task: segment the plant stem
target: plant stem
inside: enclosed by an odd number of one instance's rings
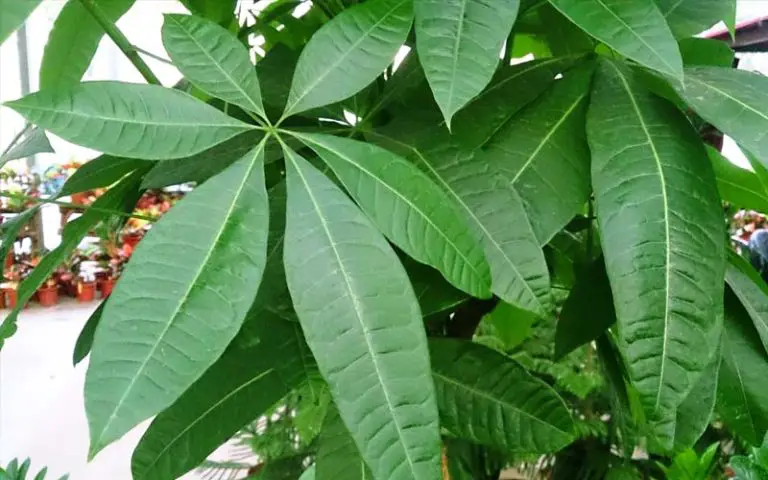
[[[135,51],[139,53],[147,56],[158,61],[169,65],[173,65],[172,61],[159,55],[152,53],[134,45],[131,46]]]
[[[138,51],[117,27],[103,12],[95,3],[94,0],[79,0],[84,8],[91,14],[94,19],[127,57],[149,84],[161,85],[161,83],[141,57]]]
[[[147,221],[154,222],[158,219],[152,217],[113,210],[61,201],[19,194],[0,192],[0,197],[5,197],[9,198],[36,202],[46,204],[52,204],[75,210],[91,210],[107,214],[111,214],[125,217],[141,219]]]

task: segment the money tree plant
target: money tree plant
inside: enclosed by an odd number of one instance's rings
[[[110,187],[84,214],[64,227],[62,241],[18,288],[21,307],[94,226],[113,217],[128,217],[143,190],[193,181],[198,186],[157,222],[138,246],[111,296],[91,317],[78,342],[74,360],[90,355],[84,394],[93,456],[145,420],[154,418],[131,458],[134,479],[170,480],[194,468],[236,432],[312,381],[330,393],[305,477],[397,479],[475,478],[462,451],[533,455],[557,452],[575,440],[580,417],[544,377],[490,342],[478,342],[475,333],[484,315],[503,307],[509,311],[496,326],[503,329],[531,321],[556,324],[555,353],[559,359],[580,348],[594,349],[613,396],[613,416],[626,424],[616,441],[670,457],[693,446],[715,415],[744,442],[759,446],[768,427],[768,286],[728,242],[721,200],[755,210],[768,205],[768,78],[733,68],[734,54],[725,43],[693,36],[722,21],[733,30],[736,0],[348,0],[287,1],[181,0],[191,14],[165,14],[161,37],[169,60],[184,77],[177,85],[162,85],[140,52],[115,25],[136,0],[68,0],[54,24],[42,60],[39,91],[3,104],[26,118],[37,138],[43,131],[103,153],[66,182],[58,197],[98,187]],[[81,80],[105,34],[122,50],[147,83]],[[41,0],[0,0],[0,41],[5,40]],[[733,138],[751,158],[753,170],[737,169],[708,144],[713,128]],[[38,207],[4,225],[4,249]],[[0,326],[5,341],[16,331],[17,307]]]

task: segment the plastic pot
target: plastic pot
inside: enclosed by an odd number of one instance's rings
[[[84,303],[90,302],[94,300],[96,291],[96,282],[79,282],[77,288],[77,298],[79,302]]]
[[[52,286],[42,287],[37,290],[37,296],[39,304],[44,307],[50,307],[56,305],[58,302],[58,287],[56,285]]]

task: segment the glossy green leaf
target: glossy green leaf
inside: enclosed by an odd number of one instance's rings
[[[24,23],[27,18],[35,9],[38,5],[42,3],[42,0],[0,0],[0,45]]]
[[[47,90],[34,93],[6,104],[30,121],[68,141],[112,155],[143,159],[171,159],[198,153],[254,127],[226,115],[182,92],[153,85],[131,84],[107,81],[82,83],[68,90]]]
[[[100,321],[105,303],[105,300],[99,304],[96,310],[92,313],[83,327],[76,341],[73,353],[73,366],[75,366],[83,360],[90,352],[92,348],[95,331]]]
[[[490,81],[500,61],[499,55],[514,23],[519,5],[519,0],[498,0],[494,1],[474,0],[414,0],[415,25],[417,46],[420,61],[438,104],[449,128],[454,114],[481,92]]]
[[[559,315],[555,337],[555,359],[561,359],[579,347],[595,340],[616,322],[616,313],[614,309],[612,293],[603,259],[599,258],[580,273]]]
[[[577,70],[568,71],[548,92],[527,107],[498,131],[486,146],[487,158],[495,162],[522,199],[524,207],[540,245],[544,245],[572,219],[574,215],[581,212],[590,194],[589,177],[589,152],[584,134],[584,125],[593,66],[588,65]]]
[[[728,260],[725,277],[727,283],[739,299],[751,318],[762,342],[768,353],[768,286],[753,267],[745,260],[733,251],[729,251]]]
[[[437,409],[431,380],[426,338],[417,301],[404,270],[390,246],[369,220],[339,188],[292,150],[287,150],[288,214],[285,241],[285,266],[289,289],[307,340],[323,376],[328,382],[334,400],[363,457],[377,478],[419,479],[438,478],[440,453]]]
[[[69,0],[59,14],[48,37],[41,64],[39,84],[41,90],[72,87],[80,81],[87,70],[106,32],[79,0]],[[115,23],[132,7],[136,0],[95,0],[94,3],[111,23]]]
[[[759,446],[768,430],[768,390],[765,386],[765,380],[768,376],[768,359],[764,348],[747,312],[730,290],[726,288],[725,313],[725,326],[723,334],[723,347],[717,394],[717,411],[725,425],[745,441],[754,446]]]
[[[674,35],[679,38],[688,37],[699,34],[718,23],[722,21],[733,31],[736,21],[736,10],[737,0],[655,0]]]
[[[613,61],[602,60],[596,75],[586,129],[592,154],[592,180],[604,258],[613,293],[621,349],[628,365],[630,378],[639,395],[648,420],[665,431],[657,432],[666,448],[671,448],[674,434],[674,413],[709,362],[709,356],[720,340],[721,322],[718,313],[721,307],[725,258],[722,211],[713,174],[700,139],[683,114],[671,104],[645,90],[628,69]]]
[[[429,345],[440,412],[441,426],[461,437],[505,451],[532,453],[544,453],[558,450],[573,440],[573,422],[564,401],[544,382],[534,377],[515,361],[493,350],[471,342],[448,339],[431,339]]]
[[[351,435],[344,424],[336,408],[330,408],[326,417],[319,439],[319,446],[316,461],[316,477],[322,479],[345,480],[372,480],[373,477],[368,467],[363,460]]]
[[[714,170],[721,199],[737,207],[761,211],[768,211],[768,191],[754,171],[749,171],[734,164],[714,148],[707,146],[708,154]]]
[[[653,1],[597,0],[549,0],[552,4],[573,22],[585,31],[621,54],[643,65],[680,80],[683,78],[682,62],[678,46],[663,16]]]
[[[162,30],[163,43],[174,64],[188,80],[206,93],[265,117],[260,88],[255,68],[251,62],[248,50],[236,37],[214,22],[190,15],[166,14]]]
[[[144,420],[169,406],[215,362],[238,331],[254,298],[264,270],[268,228],[267,196],[264,183],[262,143],[238,162],[188,195],[162,218],[138,246],[106,306],[95,339],[85,386],[86,408],[91,434],[91,456]]]
[[[31,127],[19,142],[15,145],[7,152],[0,157],[0,167],[10,161],[30,157],[39,153],[55,153],[43,129],[36,127]]]
[[[715,407],[718,378],[721,361],[721,355],[718,348],[713,359],[704,371],[695,385],[681,405],[677,408],[675,431],[675,446],[676,450],[692,448],[703,434],[709,425]]]
[[[679,47],[685,67],[693,66],[718,66],[728,68],[732,67],[735,56],[734,52],[727,43],[721,40],[693,37],[695,38],[686,38],[679,41]]]
[[[314,150],[331,168],[363,210],[389,239],[413,258],[436,268],[455,286],[477,297],[490,297],[490,272],[481,246],[452,200],[428,177],[411,163],[395,154],[369,143],[331,136],[293,133]]]
[[[98,188],[107,187],[113,184],[132,172],[138,169],[146,169],[149,164],[148,161],[127,158],[115,157],[108,155],[102,155],[87,162],[78,168],[73,175],[68,178],[57,196],[60,197]]]
[[[404,42],[410,29],[413,17],[412,0],[371,0],[346,9],[316,32],[301,53],[294,75],[284,117],[340,101],[353,95],[370,83],[384,71]]]
[[[729,68],[707,67],[692,67],[685,70],[685,90],[678,91],[696,113],[757,156],[764,165],[768,165],[768,109],[768,78],[752,72]]]

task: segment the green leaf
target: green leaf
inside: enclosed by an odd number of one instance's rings
[[[21,310],[31,299],[41,285],[51,276],[55,269],[65,262],[87,234],[101,221],[108,216],[104,211],[130,212],[141,194],[138,188],[143,171],[138,171],[126,178],[96,200],[90,209],[86,210],[81,216],[67,224],[62,231],[62,239],[60,244],[43,258],[18,288],[17,306],[7,316],[0,327],[0,331],[7,332],[7,326],[15,324],[17,317]]]
[[[314,465],[310,466],[307,470],[306,469],[299,479],[300,480],[315,480],[316,476],[316,465],[312,464]]]
[[[442,426],[460,437],[507,451],[531,453],[544,453],[558,450],[573,441],[573,422],[565,403],[547,384],[531,375],[515,361],[493,350],[471,342],[451,339],[431,339],[429,345]]]
[[[139,423],[170,405],[214,363],[238,331],[254,298],[264,270],[268,228],[267,196],[264,183],[263,142],[238,162],[188,195],[158,222],[135,250],[130,263],[107,303],[95,339],[85,386],[86,408],[91,434],[91,457]],[[142,328],[136,329],[136,322],[141,322]]]
[[[707,151],[715,173],[717,184],[721,199],[738,207],[760,211],[768,211],[768,191],[755,172],[749,171],[734,164],[714,148],[707,146]]]
[[[0,167],[10,161],[30,157],[39,153],[55,153],[43,129],[36,127],[32,127],[23,138],[23,139],[14,146],[6,153],[0,157]]]
[[[555,337],[555,359],[562,359],[579,347],[595,340],[616,322],[616,313],[614,309],[612,293],[603,259],[599,258],[580,273],[559,315]]]
[[[82,83],[68,90],[44,90],[5,104],[32,122],[70,142],[111,155],[153,160],[177,158],[198,153],[253,127],[226,115],[182,92],[153,85],[131,84],[107,81]]]
[[[719,374],[716,409],[725,424],[741,438],[753,446],[760,446],[768,427],[768,390],[763,379],[768,378],[768,358],[747,312],[739,303],[738,299],[730,290],[726,288],[725,313],[725,327],[723,335],[722,361]]]
[[[417,262],[406,255],[402,255],[400,259],[405,268],[419,303],[422,314],[425,319],[433,315],[449,311],[455,307],[467,301],[468,297],[465,293],[455,288],[446,281],[438,271],[426,265]]]
[[[499,55],[514,23],[519,5],[519,0],[486,1],[482,0],[414,0],[414,8],[417,48],[420,60],[437,102],[450,129],[453,115],[481,92],[489,82],[499,64]]]
[[[105,33],[101,26],[79,0],[69,0],[64,6],[55,21],[46,45],[41,63],[39,84],[41,90],[60,88],[69,88],[79,83],[89,66]],[[95,0],[94,3],[109,21],[114,24],[132,7],[136,0]]]
[[[233,19],[237,3],[237,0],[180,0],[181,3],[193,14],[213,21],[223,26],[229,26]]]
[[[502,342],[505,351],[509,351],[520,345],[530,336],[533,326],[539,318],[530,312],[523,310],[504,302],[499,302],[492,312],[486,315],[484,319],[493,326],[493,332],[496,338]]]
[[[319,440],[319,446],[316,461],[316,476],[321,479],[348,480],[368,480],[373,479],[370,470],[363,460],[349,431],[343,422],[336,408],[330,407]]]
[[[592,160],[592,180],[606,268],[613,292],[621,348],[628,365],[629,374],[649,421],[666,431],[657,432],[665,448],[671,448],[674,434],[674,413],[709,362],[709,356],[719,342],[721,327],[720,315],[725,255],[722,211],[713,174],[701,142],[684,115],[671,104],[642,88],[628,69],[612,61],[604,60],[600,64],[595,81],[587,124]]]
[[[3,259],[0,265],[0,278],[4,278],[5,260],[12,250],[15,242],[19,234],[26,224],[30,222],[40,209],[40,204],[30,208],[11,219],[3,221],[0,225],[0,230],[2,242],[0,242],[0,259]],[[3,321],[0,325],[0,349],[2,348],[5,339],[9,338],[14,335],[17,329],[15,321]]]
[[[92,313],[83,327],[76,341],[73,353],[73,366],[75,366],[83,360],[90,353],[93,343],[94,335],[101,318],[106,301],[102,301],[94,312]]]
[[[674,35],[678,38],[689,37],[701,33],[723,20],[732,32],[736,22],[736,0],[655,0]]]
[[[544,95],[528,106],[502,128],[486,146],[487,158],[495,162],[522,199],[524,207],[540,245],[544,245],[572,219],[574,215],[581,212],[590,194],[589,177],[589,152],[584,134],[584,125],[593,66],[587,65],[576,70],[569,71]]]
[[[22,25],[28,17],[43,0],[0,0],[0,45]]]
[[[389,239],[413,258],[436,268],[455,286],[477,297],[490,297],[490,272],[481,247],[453,201],[422,172],[411,163],[388,151],[369,143],[319,134],[301,134],[291,133],[306,143],[330,166],[352,196],[376,225]]]
[[[365,216],[339,188],[289,148],[287,154],[288,214],[285,241],[285,266],[289,289],[306,338],[342,416],[364,458],[377,478],[438,478],[440,453],[437,409],[430,374],[427,344],[417,301],[404,270],[388,243]]]
[[[750,264],[735,252],[728,250],[728,262],[725,277],[727,283],[739,299],[751,318],[762,342],[768,353],[768,286],[765,282]]]
[[[768,78],[751,72],[729,68],[707,67],[686,67],[684,89],[678,91],[696,113],[757,156],[764,165],[768,165],[768,136],[764,135],[768,127],[768,111],[765,107],[768,100]]]
[[[134,480],[162,480],[180,477],[197,466],[245,425],[262,415],[306,379],[301,352],[303,339],[297,325],[264,308],[257,302],[246,320],[256,328],[241,332],[238,336],[246,337],[251,346],[240,348],[230,348],[177,400],[154,419],[133,453],[131,468]]]
[[[721,355],[719,349],[715,353],[714,357],[684,401],[677,409],[675,432],[675,448],[679,450],[693,447],[709,425],[715,407],[718,378],[721,361]]]
[[[682,81],[683,77],[682,61],[677,44],[663,16],[653,1],[597,0],[549,0],[552,4],[573,22],[585,31],[621,54],[641,64]]]
[[[115,157],[108,155],[102,155],[87,162],[77,169],[73,175],[67,179],[61,190],[58,192],[57,197],[67,196],[76,193],[98,188],[110,186],[132,172],[138,169],[142,169],[146,170],[149,162],[142,160],[127,158]]]
[[[220,26],[208,20],[188,15],[166,14],[162,30],[163,43],[174,64],[190,82],[208,94],[258,114],[266,118],[262,102],[260,88],[255,68],[251,62],[248,50],[237,38]]]
[[[412,0],[370,0],[346,9],[316,32],[302,52],[294,75],[284,117],[345,99],[361,90],[383,72],[403,44],[410,29],[413,17]]]
[[[719,40],[703,38],[686,38],[679,41],[679,47],[683,62],[686,67],[691,66],[717,66],[730,68],[733,64],[735,53],[726,42]]]

